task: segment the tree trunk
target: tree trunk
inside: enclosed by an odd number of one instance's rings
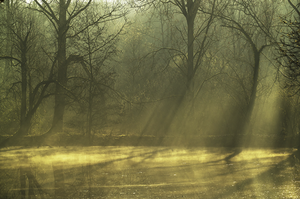
[[[247,114],[248,114],[247,120],[250,120],[250,118],[252,114],[254,107],[254,106],[256,99],[257,87],[258,83],[259,67],[260,53],[255,49],[254,53],[254,57],[255,61],[253,71],[253,76],[251,92],[248,106],[247,110]]]
[[[87,133],[88,141],[88,145],[91,145],[91,138],[92,124],[93,126],[92,122],[93,120],[92,116],[93,102],[93,98],[92,94],[93,96],[92,89],[92,82],[90,82],[89,95],[88,109],[87,118]]]
[[[9,29],[10,28],[6,28],[7,33],[6,31],[5,46],[5,55],[7,52],[7,55],[12,55],[11,45],[12,43],[11,37],[11,33]],[[11,4],[10,6],[11,0],[6,0],[5,4],[6,8],[5,18],[6,20],[7,27],[9,27],[11,23],[12,16],[11,15],[10,10]],[[5,60],[4,77],[7,75],[12,62],[11,60],[7,59]]]
[[[27,113],[28,112],[27,107],[27,89],[28,81],[27,77],[28,73],[27,66],[27,37],[23,40],[20,39],[19,43],[21,51],[21,67],[20,65],[21,71],[21,97],[20,118],[20,125],[19,129],[13,136],[13,137],[7,139],[2,142],[1,141],[0,147],[7,145],[17,144],[19,138],[24,136],[28,133],[32,116],[28,116]]]
[[[67,8],[65,2],[65,0],[60,0],[59,5],[59,9],[60,9],[59,13],[58,30],[58,55],[57,59],[58,65],[58,69],[57,73],[58,73],[56,88],[54,113],[52,127],[52,132],[63,131],[63,120],[65,105],[65,89],[64,89],[67,85],[67,75],[66,54],[66,37],[67,27],[66,12]]]
[[[260,58],[260,54],[262,51],[264,47],[263,47],[259,50],[257,49],[253,43],[252,42],[252,47],[254,56],[254,60],[253,75],[252,80],[251,91],[248,103],[246,109],[244,117],[241,121],[241,123],[237,129],[236,133],[235,131],[235,136],[232,142],[232,146],[236,147],[237,146],[240,144],[240,137],[243,133],[244,135],[250,127],[251,116],[252,116],[256,99],[256,97],[258,82],[259,70],[260,64],[259,66]]]
[[[193,83],[194,71],[194,19],[188,18],[187,17],[188,31],[188,51],[187,70],[187,87],[188,95],[190,95],[190,99],[193,99],[193,91],[194,87]]]
[[[26,59],[27,48],[26,41],[20,41],[21,49],[21,104],[20,123],[20,129],[23,125],[24,127],[26,122],[27,102],[27,83],[28,85],[27,78],[27,57]]]
[[[189,99],[193,99],[194,95],[194,79],[193,81],[194,75],[194,38],[194,23],[197,12],[197,9],[194,8],[194,4],[196,3],[191,0],[188,0],[187,3],[187,13],[185,17],[186,17],[188,32],[188,51],[187,70],[187,91],[188,97]]]

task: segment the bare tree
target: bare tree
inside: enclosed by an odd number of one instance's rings
[[[280,30],[281,37],[278,43],[277,49],[278,55],[276,59],[280,67],[280,71],[284,78],[284,87],[286,92],[280,108],[283,114],[282,123],[282,130],[284,134],[289,132],[298,133],[299,127],[299,112],[298,108],[299,104],[298,99],[299,99],[300,83],[300,66],[299,64],[300,60],[299,56],[300,52],[299,42],[300,38],[299,27],[300,29],[300,24],[299,20],[300,16],[299,4],[296,4],[289,0],[288,0],[288,4],[291,11],[287,14],[281,17],[282,26]],[[300,148],[299,139],[298,137],[298,144],[298,149]],[[285,98],[289,97],[289,99]]]
[[[50,132],[55,131],[63,131],[63,119],[65,107],[65,89],[67,85],[67,35],[69,31],[72,26],[72,21],[84,10],[89,6],[92,0],[90,0],[86,3],[79,1],[74,2],[74,4],[71,4],[71,0],[58,0],[58,9],[55,8],[54,3],[50,3],[45,0],[40,1],[36,0],[34,2],[38,5],[39,9],[38,11],[44,14],[49,20],[54,27],[57,38],[57,79],[55,95],[55,101],[54,114],[52,124],[52,128]]]
[[[180,32],[181,38],[185,43],[185,48],[172,48],[174,47],[163,48],[161,49],[166,49],[169,51],[173,58],[177,59],[180,58],[182,64],[179,64],[173,61],[178,67],[186,79],[185,86],[186,84],[186,90],[189,94],[191,98],[189,99],[194,99],[194,81],[195,75],[203,63],[203,58],[209,47],[212,43],[213,26],[217,13],[226,8],[226,3],[222,3],[217,0],[207,1],[194,0],[189,0],[183,1],[175,0],[167,1],[162,0],[158,1],[147,2],[145,3],[152,4],[160,4],[167,7],[164,12],[170,13],[171,11],[173,17],[175,12],[184,16],[185,22],[185,29],[181,29],[176,25],[174,25],[176,30]],[[173,5],[173,8],[172,8],[168,5]]]
[[[300,16],[300,11],[298,7],[289,0],[289,4],[293,12],[288,16],[284,16],[280,19],[283,24],[281,36],[278,47],[279,56],[277,57],[277,61],[280,66],[284,68],[283,74],[286,78],[286,86],[289,90],[292,95],[298,94],[300,90],[300,77],[299,56],[300,50],[299,43],[300,35],[299,31],[300,24],[299,20]]]
[[[127,23],[125,20],[118,30],[110,30],[109,26],[121,18],[125,16],[122,10],[122,5],[115,6],[114,18],[109,15],[106,16],[106,22],[96,23],[91,27],[86,28],[80,35],[81,39],[77,40],[75,37],[73,41],[74,48],[77,52],[82,54],[82,56],[78,56],[77,60],[79,65],[81,66],[81,71],[76,67],[70,70],[70,74],[68,77],[74,86],[70,86],[71,91],[73,96],[77,96],[73,99],[79,104],[81,111],[85,113],[86,118],[86,134],[91,145],[92,131],[94,129],[96,118],[97,118],[98,123],[104,124],[105,117],[107,110],[107,104],[108,93],[114,91],[113,87],[115,75],[112,59],[118,53],[117,46],[116,46],[124,27]],[[84,11],[84,16],[77,23],[83,26],[86,24],[92,23],[93,20],[98,18],[97,10],[103,9],[103,4],[95,3],[91,9]],[[98,128],[102,128],[99,125]]]
[[[7,11],[11,17],[9,23],[5,21],[2,25],[6,28],[10,38],[11,52],[0,54],[0,60],[10,60],[11,65],[9,67],[14,70],[14,78],[20,81],[13,82],[12,87],[18,88],[14,90],[7,88],[7,90],[14,93],[17,97],[14,103],[20,105],[19,110],[19,128],[17,132],[7,139],[0,143],[0,147],[11,145],[17,145],[21,144],[20,139],[28,134],[30,130],[33,118],[35,116],[38,109],[44,100],[52,94],[49,91],[50,84],[54,82],[52,78],[53,76],[53,65],[51,69],[48,64],[48,61],[41,50],[41,46],[40,44],[43,37],[37,23],[34,13],[30,12],[25,5],[19,2],[12,2]],[[34,187],[36,187],[42,199],[44,195],[43,189],[33,174],[27,160],[26,156],[22,161],[25,165],[20,166],[20,194],[21,198],[26,198],[26,184],[28,181],[28,196],[31,197],[38,194],[34,192]],[[43,63],[39,62],[44,59]]]
[[[12,38],[12,55],[1,55],[0,59],[11,60],[11,67],[19,67],[20,75],[20,81],[13,84],[14,85],[20,85],[20,124],[19,129],[10,140],[10,141],[27,135],[30,128],[32,119],[43,100],[51,95],[48,91],[49,85],[54,82],[53,79],[53,66],[49,68],[47,61],[40,65],[38,58],[41,59],[43,55],[40,50],[41,46],[37,45],[42,37],[39,32],[35,18],[35,16],[23,5],[16,3],[10,8],[12,18],[10,20],[11,23],[6,26],[10,33],[10,37]],[[37,77],[43,73],[44,78]],[[43,70],[47,71],[49,69],[47,76]]]
[[[238,77],[241,84],[244,89],[246,98],[246,105],[245,118],[243,124],[241,124],[241,129],[238,130],[243,133],[246,127],[250,120],[254,107],[257,95],[257,91],[259,80],[260,62],[263,51],[267,47],[274,45],[275,39],[273,27],[274,27],[274,17],[276,13],[276,5],[268,1],[262,1],[242,0],[239,1],[235,1],[228,5],[228,9],[219,16],[222,21],[222,26],[236,31],[243,36],[243,40],[244,39],[251,50],[251,57],[250,61],[251,75],[250,88],[248,92],[246,88],[241,78],[242,77]]]
[[[115,13],[118,9],[119,12],[120,4],[111,7],[107,10],[101,15],[95,15],[93,20],[89,21],[89,24],[79,27],[82,29],[77,29],[76,19],[81,17],[82,12],[88,8],[91,4],[92,0],[86,1],[80,1],[62,0],[58,1],[58,9],[55,8],[54,2],[50,3],[45,0],[42,0],[42,2],[35,0],[35,3],[38,5],[39,9],[38,11],[43,13],[49,20],[55,29],[55,33],[57,37],[57,80],[55,96],[55,103],[53,121],[51,130],[47,133],[51,134],[53,132],[58,132],[63,130],[63,119],[65,107],[65,101],[67,85],[67,67],[70,62],[72,54],[69,57],[69,62],[67,56],[67,38],[75,38],[85,31],[90,27],[98,23],[102,23],[105,21],[115,19],[120,17],[120,13],[115,15]]]

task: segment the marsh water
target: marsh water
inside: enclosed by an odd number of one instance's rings
[[[298,175],[297,160],[294,156],[295,150],[291,149],[251,149],[231,148],[193,148],[159,147],[98,147],[45,147],[35,148],[13,147],[0,150],[0,182],[1,198],[98,198],[209,198],[298,198],[300,191],[300,179]]]

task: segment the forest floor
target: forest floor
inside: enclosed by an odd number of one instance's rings
[[[174,135],[166,136],[141,135],[137,134],[101,134],[93,135],[90,140],[85,136],[81,134],[55,134],[50,137],[36,136],[26,136],[18,139],[3,147],[12,146],[25,146],[29,147],[52,146],[148,146],[148,147],[152,146],[181,147],[231,147],[270,148],[297,148],[298,144],[300,140],[299,136],[264,135],[262,134],[250,134],[246,135],[238,134],[205,135],[199,136]],[[0,136],[0,143],[12,137],[10,136]]]
[[[199,148],[169,147],[124,146],[96,146],[88,147],[69,146],[65,147],[11,147],[0,149],[0,198],[20,198],[20,171],[25,168],[27,172],[25,195],[29,199],[29,187],[35,196],[30,198],[56,198],[54,189],[56,180],[65,195],[61,198],[118,198],[122,199],[145,198],[159,198],[163,199],[170,198],[203,198],[207,199],[224,198],[260,198],[265,199],[270,198],[300,198],[300,165],[297,158],[298,151],[291,149],[250,149],[214,147]],[[59,172],[60,175],[54,180],[54,174]],[[33,174],[30,178],[29,172]]]

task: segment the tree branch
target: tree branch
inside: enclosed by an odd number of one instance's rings
[[[19,59],[9,56],[0,56],[0,59],[9,59],[14,60],[20,63],[21,65],[21,61]]]
[[[76,14],[71,15],[67,21],[67,23],[70,23],[73,18],[74,18],[89,6],[92,1],[93,0],[89,0],[87,4],[82,8],[75,13]]]

